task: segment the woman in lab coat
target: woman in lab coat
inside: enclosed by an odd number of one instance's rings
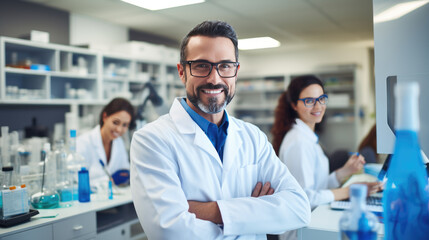
[[[100,121],[98,125],[90,131],[82,135],[77,138],[77,152],[83,156],[88,164],[91,185],[96,186],[101,182],[107,183],[108,178],[100,163],[100,159],[112,175],[119,170],[129,170],[129,157],[123,140],[121,137],[128,129],[134,127],[134,108],[126,99],[120,98],[115,98],[108,103],[102,110],[100,116]]]
[[[283,93],[279,99],[277,108],[275,110],[275,121],[271,131],[273,135],[273,147],[279,157],[286,165],[308,196],[312,209],[322,204],[326,204],[332,201],[347,199],[349,196],[349,188],[339,188],[341,183],[353,174],[361,170],[365,162],[364,158],[355,154],[351,156],[345,164],[339,169],[329,174],[329,162],[318,141],[318,137],[314,132],[316,124],[321,122],[324,115],[328,101],[328,96],[325,94],[323,84],[317,77],[310,75],[298,77],[292,80],[287,90]],[[289,232],[282,236],[281,239],[296,239],[296,233]],[[375,183],[367,183],[369,191],[377,191],[379,186]]]

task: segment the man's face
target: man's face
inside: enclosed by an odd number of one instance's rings
[[[195,77],[190,74],[190,68],[189,64],[182,65],[178,63],[179,74],[186,88],[187,98],[192,104],[191,108],[201,114],[213,114],[221,112],[232,99],[235,93],[235,85],[237,76],[228,78],[220,77],[214,66],[208,77]],[[223,37],[217,37],[195,36],[190,38],[187,47],[187,57],[186,61],[192,61],[203,60],[215,63],[225,61],[236,62],[234,45],[230,39]]]

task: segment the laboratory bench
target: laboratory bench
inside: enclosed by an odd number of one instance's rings
[[[0,228],[0,240],[7,240],[38,239],[50,240],[73,239],[81,240],[92,239],[101,239],[105,240],[114,239],[130,239],[134,240],[147,239],[139,222],[132,202],[131,193],[128,187],[117,192],[113,195],[113,199],[107,199],[107,193],[105,198],[92,194],[91,201],[87,203],[73,202],[73,206],[65,208],[47,209],[38,209],[39,213],[31,218],[30,221],[6,228]]]
[[[312,212],[310,224],[306,227],[302,228],[298,230],[298,240],[312,240],[316,239],[321,240],[334,240],[339,239],[339,221],[344,211],[338,210],[332,210],[329,204],[319,206]],[[377,239],[382,240],[384,237],[384,224],[380,223],[380,226],[378,230],[378,235]]]

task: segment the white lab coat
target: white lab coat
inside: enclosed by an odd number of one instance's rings
[[[310,219],[310,209],[308,200],[304,192],[285,166],[280,162],[264,134],[257,127],[229,116],[229,125],[222,163],[216,150],[206,135],[192,119],[180,103],[180,99],[175,99],[169,114],[163,115],[156,121],[148,124],[134,134],[130,148],[131,166],[131,191],[136,211],[145,232],[150,240],[168,239],[266,239],[266,233],[276,233],[306,226]],[[189,213],[187,200],[204,201],[217,201],[223,220],[223,229],[214,223],[196,218],[195,214]],[[257,182],[264,182],[270,181],[275,191],[273,195],[256,198],[250,197],[251,193]]]
[[[329,161],[319,144],[317,135],[313,131],[313,130],[300,119],[296,119],[296,124],[294,124],[292,128],[285,136],[280,147],[279,155],[280,159],[284,162],[292,174],[296,179],[306,193],[310,201],[312,209],[319,205],[328,203],[334,200],[334,195],[329,189],[339,187],[339,183],[335,175],[335,173],[329,174]]]
[[[121,169],[130,169],[128,154],[124,142],[121,137],[114,139],[112,143],[111,156],[109,163],[106,165],[107,160],[101,137],[100,125],[98,125],[90,131],[81,135],[77,139],[76,147],[77,152],[81,154],[85,159],[88,165],[91,186],[95,186],[101,182],[107,183],[108,178],[101,165],[99,162],[99,158],[103,161],[107,168],[110,174],[112,174]]]

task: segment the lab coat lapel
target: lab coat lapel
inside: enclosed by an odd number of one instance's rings
[[[103,145],[101,137],[101,128],[99,124],[98,127],[99,128],[94,129],[94,130],[92,133],[93,145],[95,149],[94,149],[96,152],[99,159],[94,159],[98,162],[100,158],[106,165],[107,161],[106,156]]]
[[[230,170],[233,166],[237,164],[237,163],[233,161],[237,161],[237,156],[240,152],[243,143],[239,133],[241,130],[236,124],[236,123],[232,117],[230,117],[227,138],[225,143],[223,161],[224,170]]]
[[[199,126],[198,126],[181,105],[180,98],[176,98],[174,101],[172,106],[170,110],[170,115],[178,130],[180,132],[183,134],[194,134],[194,144],[198,147],[207,152],[211,157],[215,159],[222,168],[222,163],[218,154],[215,148],[207,136]]]

